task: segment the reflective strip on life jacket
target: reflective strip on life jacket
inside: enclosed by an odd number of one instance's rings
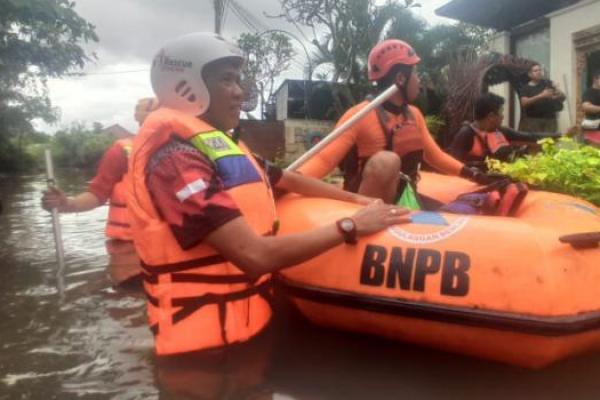
[[[235,143],[228,136],[221,132],[216,131],[196,135],[189,140],[196,148],[214,162],[225,189],[229,189],[241,185],[250,183],[261,182],[261,176],[253,166],[249,159]]]

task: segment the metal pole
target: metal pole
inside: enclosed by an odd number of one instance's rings
[[[567,84],[567,79],[566,74],[563,74],[563,81],[565,92],[565,96],[568,110],[569,122],[570,127],[574,126],[573,125],[573,117],[571,108],[571,104],[569,96],[569,90]]]
[[[64,291],[62,276],[65,267],[64,252],[59,215],[57,208],[53,208],[51,212],[56,253],[59,268],[58,271],[58,285],[59,293],[62,295]],[[45,155],[47,179],[47,184],[49,188],[55,187],[56,184],[54,175],[52,158],[50,149],[45,149]]]
[[[341,125],[334,129],[332,132],[290,165],[286,170],[293,171],[300,167],[331,142],[343,133],[348,128],[363,118],[367,114],[394,95],[398,91],[398,87],[396,85],[392,85],[374,99],[365,107],[356,114]]]

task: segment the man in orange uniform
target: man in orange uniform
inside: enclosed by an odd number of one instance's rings
[[[480,183],[488,183],[487,176],[479,170],[466,168],[464,164],[443,152],[434,140],[429,132],[422,114],[417,107],[410,105],[418,96],[420,88],[420,81],[416,66],[421,60],[409,44],[400,40],[392,39],[380,42],[370,52],[368,60],[368,79],[377,83],[378,89],[382,91],[394,84],[400,89],[393,97],[347,130],[298,169],[304,175],[321,178],[334,170],[355,145],[358,158],[358,168],[353,177],[346,177],[345,187],[364,195],[383,199],[386,203],[394,203],[402,193],[408,180],[414,187],[418,179],[419,168],[423,160],[440,172],[451,175],[460,175]],[[338,125],[350,118],[366,106],[366,101],[349,109],[341,118]],[[434,208],[434,202],[422,204],[425,208]]]
[[[53,188],[45,191],[42,200],[42,207],[48,211],[56,207],[60,213],[81,212],[88,211],[103,205],[110,199],[108,217],[105,232],[107,238],[106,247],[110,257],[109,272],[115,284],[122,284],[139,275],[140,270],[138,257],[133,246],[130,224],[130,218],[125,199],[125,185],[124,181],[128,168],[128,159],[132,144],[132,138],[118,139],[105,152],[100,162],[95,176],[90,183],[87,191],[78,194],[72,197],[67,197],[61,189]],[[137,122],[141,125],[148,114],[157,107],[157,99],[148,98],[139,100],[136,106],[134,116]]]
[[[235,343],[245,342],[262,332],[272,316],[268,301],[270,273],[300,263],[344,242],[354,243],[357,237],[370,234],[407,220],[403,209],[341,190],[318,180],[279,169],[252,155],[242,143],[235,140],[231,133],[238,125],[243,95],[240,85],[241,69],[244,61],[239,48],[213,33],[196,33],[183,36],[165,45],[154,58],[151,71],[152,85],[161,107],[149,115],[135,139],[130,162],[130,184],[127,201],[132,214],[134,242],[142,261],[144,285],[148,300],[149,323],[154,335],[157,355],[178,354],[195,351],[222,350]],[[311,196],[318,196],[369,204],[354,214],[328,225],[304,233],[277,236],[277,220],[271,186]]]

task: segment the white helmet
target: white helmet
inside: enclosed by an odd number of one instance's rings
[[[213,61],[225,58],[235,58],[243,62],[244,58],[240,49],[217,34],[205,32],[184,35],[164,45],[154,58],[151,70],[151,83],[155,94],[162,106],[178,110],[196,116],[205,113],[210,103],[210,96],[202,75],[202,71],[205,65]]]

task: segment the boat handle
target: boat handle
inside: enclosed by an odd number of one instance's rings
[[[565,235],[559,237],[560,242],[569,244],[573,247],[577,249],[592,248],[598,247],[600,242],[600,232],[587,232]]]

